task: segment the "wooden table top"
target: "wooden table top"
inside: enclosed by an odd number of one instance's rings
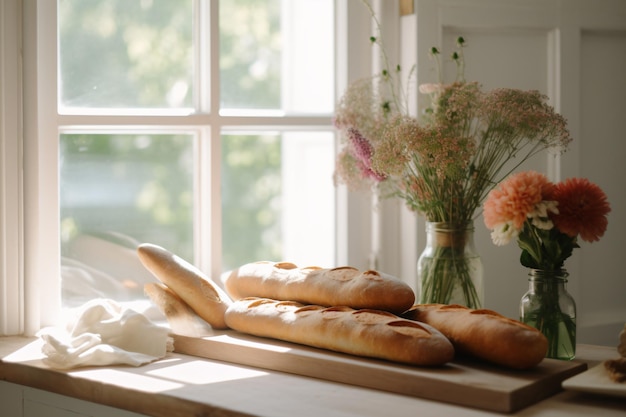
[[[136,368],[127,366],[93,367],[64,371],[50,369],[42,362],[41,341],[33,338],[3,337],[0,341],[0,380],[44,390],[80,399],[157,417],[212,415],[227,416],[259,416],[276,417],[297,415],[302,417],[325,416],[438,416],[464,416],[468,417],[503,414],[465,407],[312,378],[174,353],[159,361]],[[626,416],[626,398],[608,397],[571,390],[566,390],[510,415],[529,416],[535,415],[566,416]],[[591,368],[616,355],[616,348],[586,345],[578,345],[576,361],[584,362]]]

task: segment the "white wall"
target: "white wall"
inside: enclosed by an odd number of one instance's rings
[[[403,46],[403,53],[418,56],[418,83],[437,81],[432,64],[426,57],[431,46],[441,47],[444,56],[451,52],[457,36],[464,35],[468,45],[465,51],[466,63],[466,79],[480,81],[485,88],[508,87],[539,90],[549,96],[554,107],[567,118],[574,141],[568,152],[554,165],[548,164],[548,156],[537,157],[521,168],[543,171],[556,180],[583,175],[598,184],[607,194],[612,207],[608,231],[600,241],[590,244],[584,243],[565,264],[570,273],[569,290],[578,303],[578,342],[617,346],[617,335],[626,322],[626,285],[621,258],[626,238],[626,223],[623,215],[626,209],[626,197],[623,191],[623,180],[626,176],[626,139],[626,119],[623,115],[626,101],[626,2],[617,0],[416,0],[416,14],[405,25],[416,28],[417,36],[412,49]],[[527,273],[518,260],[520,251],[515,244],[497,248],[492,243],[480,217],[476,223],[476,244],[485,265],[485,307],[517,319],[519,300],[527,288]],[[415,254],[405,254],[393,272],[410,282],[414,281],[413,269],[408,269],[407,265],[414,265],[424,244],[423,218],[417,221],[417,250]],[[384,216],[393,228],[399,216],[392,212]],[[391,260],[398,255],[394,252],[386,256]]]

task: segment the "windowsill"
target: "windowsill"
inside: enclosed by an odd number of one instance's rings
[[[431,414],[471,416],[482,416],[486,412],[478,410],[304,377],[215,361],[174,353],[159,361],[140,367],[119,366],[82,368],[68,371],[52,370],[42,363],[41,342],[34,338],[0,337],[0,380],[134,412],[159,417],[208,415],[249,416],[287,416],[296,413],[301,416],[338,415],[370,416],[390,415],[412,415],[418,410],[427,411]],[[570,391],[564,391],[518,412],[527,415],[549,411],[558,416],[619,415],[624,404],[617,399],[590,396]],[[604,360],[615,356],[615,348],[584,345],[579,345],[577,359],[592,367]]]

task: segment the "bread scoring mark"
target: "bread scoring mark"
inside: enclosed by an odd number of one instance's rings
[[[275,303],[275,301],[268,299],[251,297],[243,299],[243,301],[250,301],[250,302],[247,307],[250,308],[248,309],[253,308],[261,306],[261,305]]]
[[[356,271],[357,269],[355,267],[347,266],[342,266],[340,267],[336,267],[329,270],[332,271],[348,270],[352,270]]]
[[[293,311],[294,307],[298,308],[303,306],[299,303],[294,301],[278,301],[280,302],[275,302],[275,308],[280,311]]]
[[[504,318],[502,315],[492,310],[484,309],[478,309],[470,311],[470,314],[479,315],[486,315],[493,316],[497,317]]]
[[[358,271],[356,268],[348,266],[341,266],[343,267],[338,267],[326,270],[327,278],[332,279],[339,281],[349,281],[353,279]]]
[[[324,307],[316,305],[307,305],[297,309],[294,313],[298,315],[305,316],[312,314],[316,312],[324,309]]]
[[[274,267],[278,269],[283,269],[288,270],[295,269],[298,267],[294,264],[289,262],[280,262],[274,264]]]
[[[383,281],[383,279],[379,272],[378,272],[374,270],[368,270],[364,272],[363,271],[363,276],[366,280],[367,279],[375,281]]]
[[[306,266],[308,267],[301,268],[301,271],[306,272],[304,273],[308,272],[321,270],[324,269],[318,266]]]
[[[476,315],[480,315],[486,317],[488,317],[517,326],[518,327],[533,331],[534,333],[539,331],[533,327],[516,320],[506,317],[495,311],[487,309],[477,309],[475,310],[471,310],[469,314]]]
[[[423,337],[426,336],[428,337],[432,336],[431,331],[419,323],[414,321],[404,320],[398,320],[385,323],[389,326],[396,332],[408,336],[419,336]]]
[[[323,318],[326,319],[335,319],[345,315],[346,312],[354,311],[354,310],[348,307],[342,306],[336,306],[334,307],[324,308],[321,312]]]
[[[492,312],[490,315],[490,310],[476,310],[478,315],[482,315],[482,316],[490,319],[500,321],[498,322],[509,324],[520,328],[534,333],[539,333],[541,332],[537,329],[520,321],[504,316],[496,312]],[[472,315],[476,312],[472,311]]]
[[[373,324],[380,323],[390,318],[398,318],[391,313],[383,311],[378,310],[364,309],[359,310],[355,310],[352,314],[356,321],[363,324]]]

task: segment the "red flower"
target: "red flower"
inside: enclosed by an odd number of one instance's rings
[[[607,215],[611,210],[606,194],[596,185],[584,178],[572,178],[557,184],[554,189],[553,197],[558,203],[559,215],[552,215],[552,219],[556,227],[562,232],[573,238],[579,235],[586,242],[598,241],[603,235],[608,225]]]

